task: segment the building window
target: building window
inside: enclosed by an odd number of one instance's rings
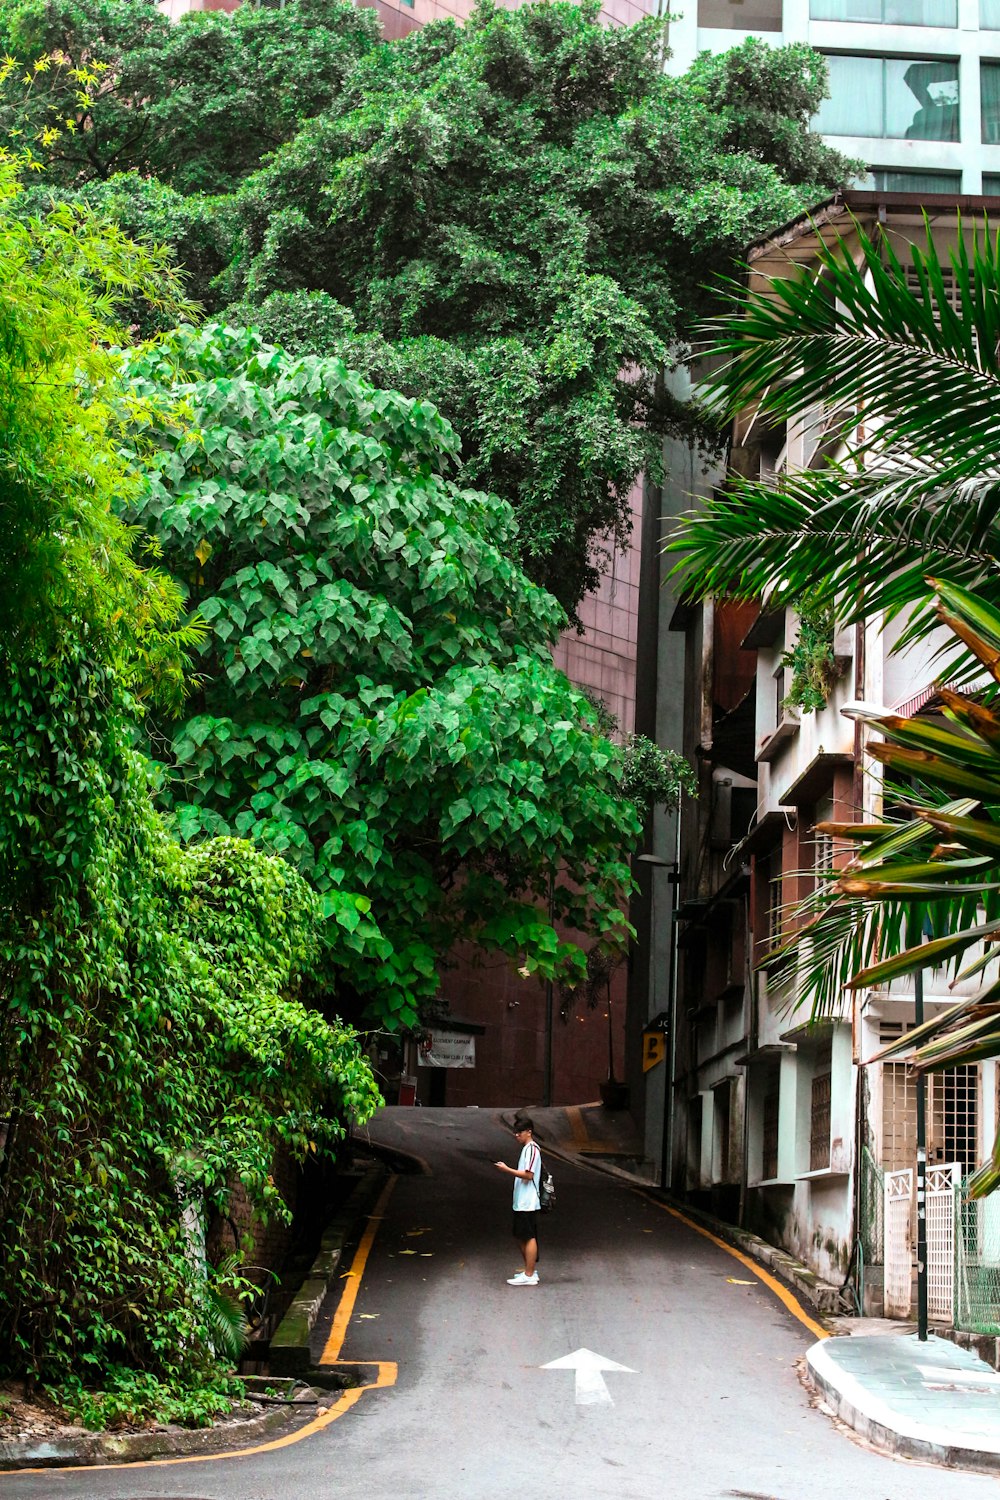
[[[927,1160],[932,1164],[958,1163],[963,1176],[975,1169],[978,1151],[978,1104],[979,1078],[977,1065],[973,1064],[927,1076],[926,1121]],[[916,1083],[914,1075],[906,1063],[885,1063],[882,1068],[882,1165],[887,1171],[913,1167],[916,1157]],[[883,1029],[883,1043],[890,1038]]]
[[[770,1180],[777,1177],[778,1167],[779,1115],[779,1095],[777,1081],[775,1079],[763,1100],[762,1129],[762,1180]]]
[[[689,1188],[697,1188],[702,1185],[701,1162],[701,1149],[703,1125],[703,1113],[701,1096],[697,1095],[689,1103],[689,1122],[687,1146],[687,1180]]]
[[[812,126],[819,134],[895,139],[958,141],[959,76],[957,60],[907,59],[828,55],[831,98],[823,102]]]
[[[828,1168],[830,1163],[831,1109],[831,1055],[828,1047],[817,1060],[811,1086],[810,1129],[810,1150],[809,1167],[810,1171]]]
[[[962,306],[961,284],[957,278],[953,268],[942,268],[941,277],[941,289],[944,293],[947,303],[953,311],[960,315]],[[905,266],[905,272],[907,289],[917,298],[923,298],[923,290],[918,270],[913,266]],[[970,268],[967,279],[967,288],[970,293],[974,291],[974,276]]]
[[[980,28],[984,30],[1000,29],[1000,0],[980,0]]]
[[[810,0],[810,18],[816,20],[828,20],[867,24],[891,24],[953,28],[957,27],[957,0]],[[981,0],[986,5],[992,0]]]
[[[984,196],[1000,196],[1000,175],[984,174],[982,184],[982,192]]]
[[[957,194],[961,192],[961,173],[919,171],[874,168],[856,180],[857,187],[865,190],[891,193],[924,194]]]
[[[984,144],[1000,144],[1000,63],[994,61],[981,63],[981,138]]]
[[[717,1172],[716,1181],[725,1185],[730,1179],[731,1155],[731,1092],[732,1080],[728,1079],[715,1089],[713,1097],[715,1116]]]
[[[782,28],[782,0],[699,0],[698,7],[698,27],[709,29],[764,31],[780,32]]]

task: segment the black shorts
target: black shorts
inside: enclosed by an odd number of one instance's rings
[[[533,1239],[537,1238],[537,1211],[521,1211],[513,1210],[512,1215],[512,1229],[515,1240],[522,1245]]]

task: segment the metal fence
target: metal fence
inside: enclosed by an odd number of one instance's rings
[[[1000,1334],[1000,1194],[994,1194],[984,1199],[970,1200],[967,1195],[967,1179],[959,1186],[956,1196],[955,1285],[955,1327],[982,1333]]]
[[[859,1236],[865,1266],[882,1265],[884,1257],[884,1175],[868,1147],[862,1147],[859,1180]]]
[[[885,1172],[884,1213],[885,1217],[884,1312],[887,1318],[909,1318],[912,1298],[913,1247],[911,1233],[914,1173],[912,1169]]]

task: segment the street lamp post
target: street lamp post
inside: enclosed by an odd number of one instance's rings
[[[927,1254],[926,1199],[926,1080],[922,1070],[916,1073],[916,1208],[917,1227],[916,1244],[917,1266],[917,1332],[919,1341],[926,1341],[928,1337],[928,1277]],[[924,1019],[923,970],[918,968],[915,973],[914,996],[915,1027],[919,1027]]]
[[[671,890],[668,958],[668,1044],[664,1067],[660,1163],[660,1188],[667,1189],[673,1128],[673,1077],[675,1064],[677,935],[677,903],[679,884],[680,820],[678,810],[676,825],[675,859],[669,861],[650,853],[638,856],[637,861],[651,866],[655,869],[668,869]]]
[[[545,1023],[543,1078],[543,1107],[549,1107],[553,1100],[553,1017],[554,1005],[553,982],[550,976],[545,982]],[[555,880],[555,871],[550,869],[548,892],[548,918],[550,926],[554,926]]]

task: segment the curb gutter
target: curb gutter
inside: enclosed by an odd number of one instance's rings
[[[286,1314],[270,1340],[268,1360],[270,1371],[277,1375],[304,1375],[313,1365],[310,1343],[323,1303],[338,1274],[345,1246],[356,1236],[356,1228],[372,1208],[389,1174],[381,1162],[375,1162],[366,1170],[340,1209],[324,1230],[316,1258]]]
[[[776,1274],[793,1287],[800,1296],[822,1316],[835,1316],[848,1311],[839,1288],[822,1280],[810,1269],[785,1251],[770,1244],[753,1233],[727,1223],[668,1195],[661,1195],[680,1211]]]

